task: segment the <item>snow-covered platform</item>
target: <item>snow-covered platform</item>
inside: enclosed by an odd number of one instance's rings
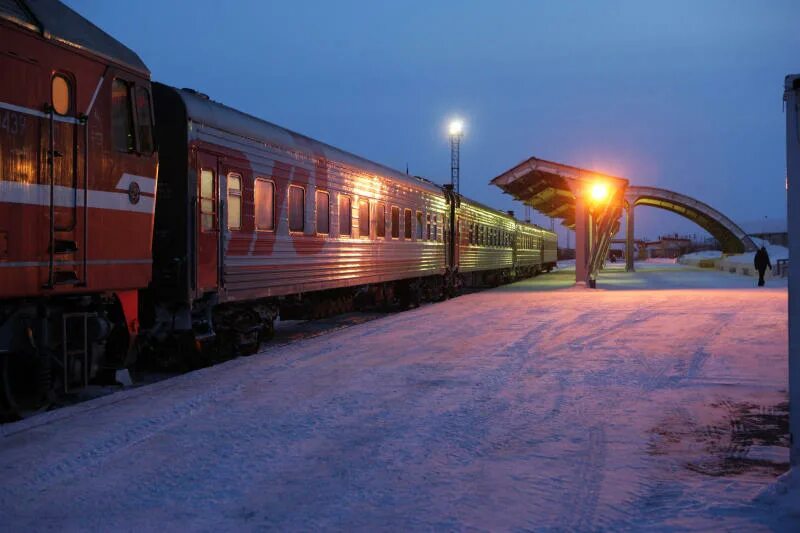
[[[637,265],[638,273],[608,272],[599,277],[597,290],[572,289],[573,272],[561,272],[375,320],[144,387],[94,400],[0,428],[0,523],[5,530],[72,529],[96,530],[341,529],[373,530],[446,529],[513,530],[746,529],[772,527],[798,528],[798,524],[778,523],[753,498],[785,468],[788,456],[782,425],[787,402],[787,293],[784,285],[757,289],[751,278],[675,265]]]

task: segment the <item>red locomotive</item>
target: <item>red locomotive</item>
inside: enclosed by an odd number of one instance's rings
[[[3,2],[0,8],[0,189],[0,347],[4,402],[9,409],[39,404],[51,391],[85,385],[101,368],[124,366],[137,330],[138,291],[147,287],[151,278],[151,239],[154,213],[157,155],[154,149],[149,73],[139,56],[57,1]]]
[[[362,302],[411,305],[453,294],[463,285],[497,284],[554,267],[556,235],[460,196],[425,179],[412,177],[227,107],[195,91],[149,83],[149,72],[136,54],[55,0],[0,3],[0,46],[3,77],[0,89],[0,405],[12,414],[46,403],[47,398],[129,365],[138,347],[161,347],[162,355],[223,351],[252,352],[271,332],[275,318],[312,318],[344,311]]]

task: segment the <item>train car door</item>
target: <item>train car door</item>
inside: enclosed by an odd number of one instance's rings
[[[50,276],[49,285],[61,283],[76,283],[80,281],[76,254],[82,249],[81,253],[87,253],[82,245],[78,225],[78,198],[83,199],[83,188],[85,184],[79,183],[78,132],[78,125],[75,96],[75,78],[70,72],[58,71],[52,75],[50,82],[50,101],[47,111],[46,142],[47,148],[46,159],[46,179],[51,188],[52,212],[50,227]],[[73,266],[59,267],[53,263],[60,260],[73,260]]]
[[[199,293],[218,290],[219,285],[220,218],[219,213],[219,166],[217,157],[203,152],[197,152],[197,161],[196,243],[195,252],[196,276],[195,290]]]
[[[220,216],[220,286],[226,287],[226,255],[241,255],[247,252],[247,248],[242,249],[242,239],[236,238],[246,229],[250,231],[252,227],[248,225],[247,229],[243,227],[244,191],[246,182],[250,183],[250,173],[242,164],[237,165],[228,158],[220,162],[220,194],[222,199],[221,203]]]

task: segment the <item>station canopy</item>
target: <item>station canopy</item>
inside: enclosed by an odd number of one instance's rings
[[[549,217],[560,219],[565,227],[575,228],[575,207],[577,195],[590,193],[591,188],[603,183],[609,189],[609,200],[621,198],[628,184],[626,179],[568,165],[531,157],[493,179],[491,183],[497,186],[515,198]]]

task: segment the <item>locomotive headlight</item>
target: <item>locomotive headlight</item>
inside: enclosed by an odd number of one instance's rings
[[[600,202],[604,201],[608,198],[609,194],[609,188],[607,184],[599,182],[592,185],[590,192],[591,199],[595,202]]]

